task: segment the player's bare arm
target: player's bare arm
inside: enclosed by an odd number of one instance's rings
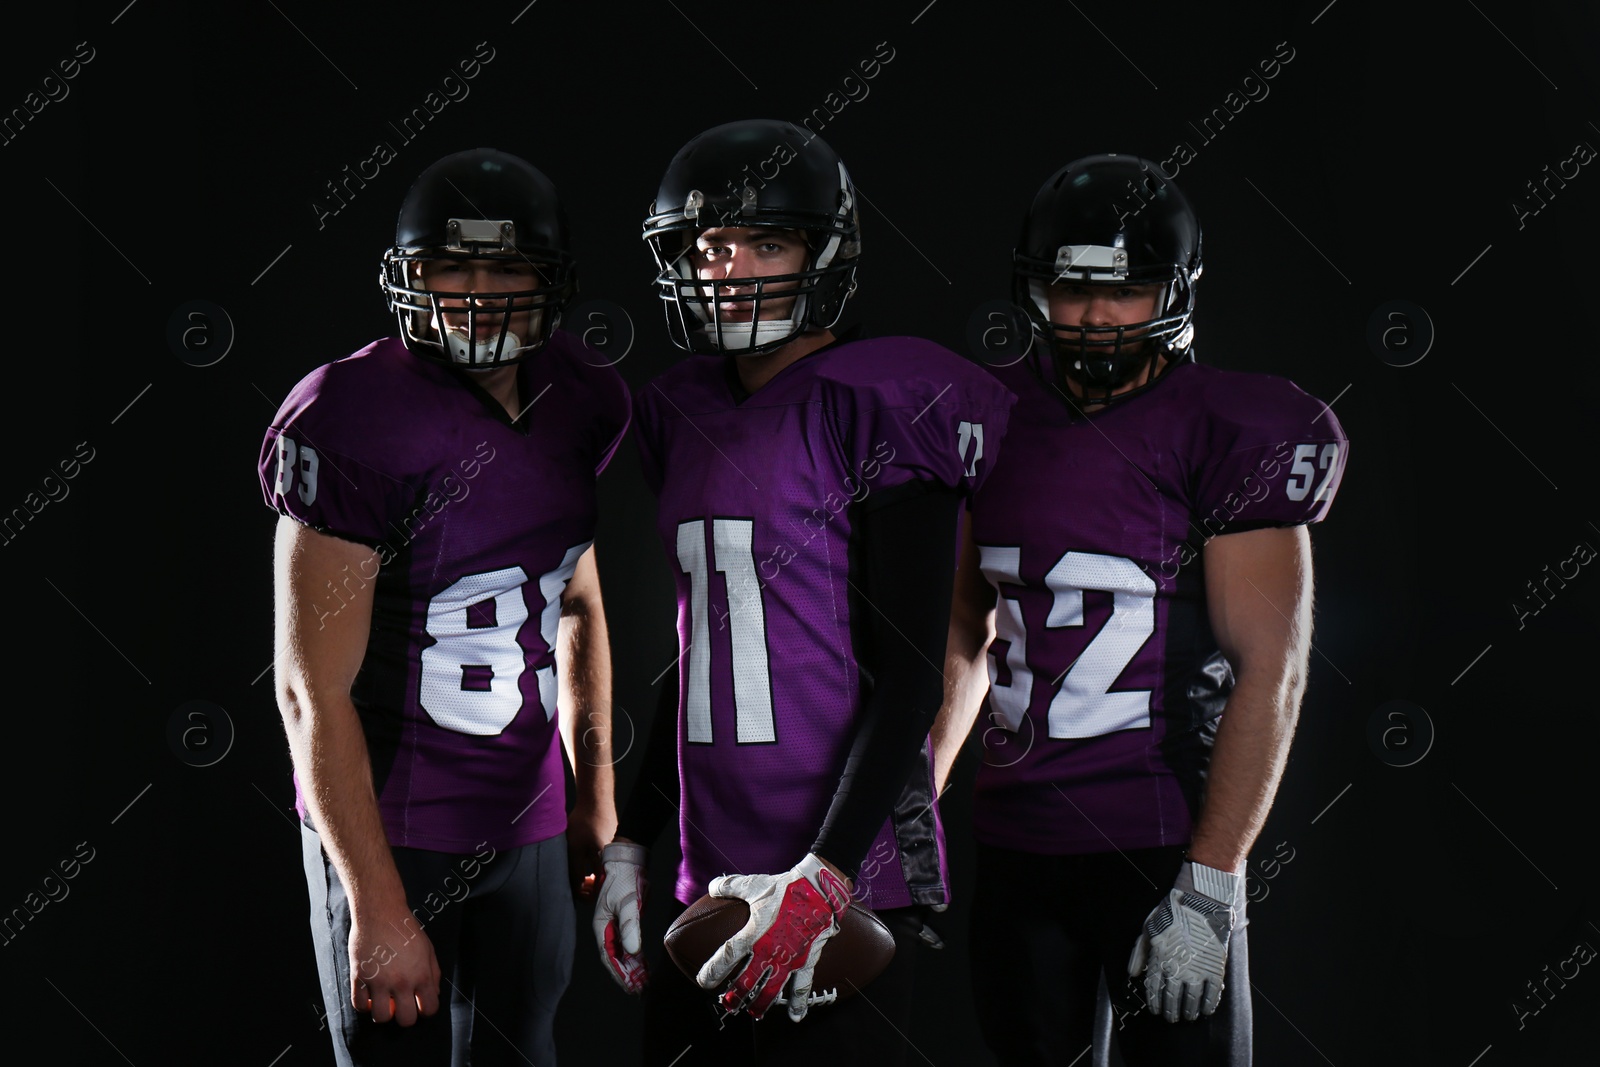
[[[617,825],[612,744],[612,673],[609,641],[593,545],[579,559],[576,569],[563,594],[557,654],[562,738],[575,779],[577,798],[567,824],[570,874],[576,886],[600,871],[599,849],[613,838]]]
[[[349,690],[365,655],[371,621],[372,583],[344,582],[348,575],[375,571],[372,549],[315,531],[285,516],[277,524],[275,559],[276,646],[280,651],[277,696],[295,766],[313,823],[349,894],[354,919],[349,941],[352,1004],[359,1010],[371,1010],[375,1022],[394,1020],[404,1027],[437,1011],[440,971],[430,942],[413,918],[381,824],[366,743]],[[342,590],[331,605],[329,589]]]
[[[934,747],[936,791],[942,795],[952,769],[976,720],[989,684],[985,652],[994,635],[995,591],[979,569],[979,556],[971,534],[970,514],[964,511],[959,562],[955,578],[945,660],[945,696],[931,732]]]
[[[1235,670],[1236,684],[1227,701],[1214,745],[1207,793],[1189,852],[1191,860],[1224,871],[1240,872],[1268,814],[1285,765],[1306,682],[1311,630],[1312,580],[1309,534],[1305,525],[1243,532],[1216,537],[1203,551],[1210,622],[1220,648]]]

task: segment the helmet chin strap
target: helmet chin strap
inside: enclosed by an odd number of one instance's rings
[[[721,324],[719,332],[718,324],[709,322],[701,327],[701,332],[711,344],[732,355],[747,356],[764,354],[753,350],[759,346],[784,339],[796,330],[796,319],[781,319],[750,322],[726,322]]]
[[[1078,387],[1078,401],[1087,406],[1109,404],[1127,394],[1118,394],[1117,390],[1137,380],[1142,373],[1148,373],[1146,380],[1131,390],[1133,394],[1141,393],[1158,378],[1157,363],[1163,352],[1162,346],[1152,345],[1147,353],[1128,357],[1104,357],[1088,360],[1079,355],[1072,356],[1071,367],[1058,362],[1058,374],[1073,381]],[[1090,362],[1101,364],[1093,373],[1085,364]],[[1062,359],[1058,349],[1057,359]]]
[[[462,333],[455,330],[444,330],[444,339],[451,358],[454,362],[470,369],[494,362],[498,350],[502,359],[515,354],[522,346],[522,339],[514,332],[506,330],[503,346],[499,342],[498,330],[489,341],[480,341],[469,345],[467,337]]]
[[[1138,354],[1125,354],[1118,352],[1102,356],[1079,355],[1073,362],[1074,378],[1086,387],[1113,390],[1136,379],[1146,367],[1152,365],[1157,350],[1152,344],[1149,352]]]

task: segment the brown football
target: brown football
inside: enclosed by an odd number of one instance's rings
[[[873,980],[887,967],[895,952],[895,941],[889,929],[871,910],[852,901],[841,921],[840,930],[828,941],[817,964],[813,982],[814,995],[836,989],[839,1000],[847,998]],[[663,942],[672,961],[692,980],[716,949],[742,929],[750,913],[744,900],[718,898],[707,895],[700,898],[670,925]]]

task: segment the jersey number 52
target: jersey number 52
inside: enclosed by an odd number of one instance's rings
[[[1153,632],[1155,581],[1129,558],[1069,550],[1045,574],[1045,584],[1054,596],[1045,628],[1083,627],[1085,590],[1112,593],[1113,613],[1065,671],[1045,684],[1059,686],[1047,710],[1049,738],[1084,738],[1150,725],[1150,690],[1109,690]],[[1000,684],[995,652],[988,653],[990,684],[988,700],[996,722],[1015,732],[1031,704],[1036,677],[1027,660],[1027,634],[1019,602],[1000,593],[996,610],[997,639],[1006,641],[1005,663],[1011,676],[1008,684]],[[1020,585],[1020,547],[979,545],[981,571],[997,591],[1002,583]]]

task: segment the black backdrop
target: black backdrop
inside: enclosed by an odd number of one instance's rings
[[[973,311],[1005,292],[1009,247],[1031,191],[1065,160],[1108,149],[1172,161],[1207,230],[1198,351],[1215,365],[1285,374],[1335,407],[1353,443],[1348,475],[1329,521],[1317,529],[1317,651],[1291,764],[1251,868],[1258,1063],[1567,1063],[1589,1044],[1597,924],[1588,761],[1596,743],[1587,623],[1600,583],[1579,544],[1600,547],[1593,469],[1596,170],[1595,14],[1498,0],[1407,7],[1354,0],[1149,6],[895,3],[346,5],[336,12],[299,0],[221,5],[117,0],[36,11],[6,34],[0,90],[10,342],[0,509],[25,508],[0,540],[10,604],[2,917],[22,908],[0,944],[10,1051],[44,1033],[61,1063],[326,1064],[285,746],[271,695],[271,526],[252,472],[261,435],[280,398],[306,371],[389,330],[373,277],[408,182],[438,155],[487,143],[530,158],[558,183],[573,217],[586,299],[611,301],[608,340],[635,388],[671,363],[637,229],[663,164],[700,128],[753,115],[798,119],[855,94],[823,128],[868,198],[860,318],[871,333],[921,333],[964,352]],[[631,449],[604,476],[599,550],[618,667],[619,747],[653,704],[650,682],[673,657],[668,579]],[[972,751],[948,800],[957,893],[942,954],[928,953],[911,1063],[982,1064],[964,969],[971,854],[965,834]],[[566,1063],[629,1062],[637,1011],[607,984],[582,928],[576,978],[562,1011]],[[325,186],[370,159],[381,141],[395,157],[333,205]],[[1368,343],[1372,316],[1391,300],[1408,302],[1386,344]],[[403,137],[396,125],[435,92],[460,94]],[[441,79],[487,48],[493,56],[464,87]],[[894,56],[868,82],[844,80],[886,44]],[[637,746],[619,765],[624,792],[639,764]],[[170,343],[172,320],[201,330]]]

